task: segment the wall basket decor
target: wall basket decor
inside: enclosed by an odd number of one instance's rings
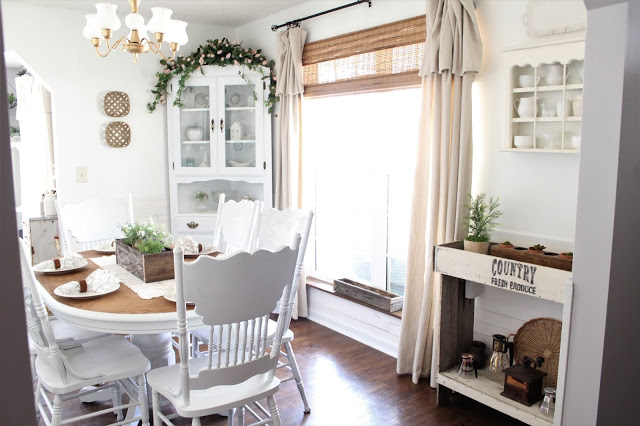
[[[104,100],[104,110],[107,115],[111,117],[123,117],[129,114],[130,110],[130,100],[128,95],[123,92],[115,91],[113,92],[109,92],[105,95]]]
[[[131,129],[129,125],[124,122],[118,121],[109,123],[106,127],[105,136],[106,142],[108,146],[116,148],[120,148],[125,147],[129,145],[131,141]]]

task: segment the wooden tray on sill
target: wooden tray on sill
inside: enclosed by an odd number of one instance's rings
[[[374,306],[388,312],[395,312],[403,309],[403,296],[396,295],[346,278],[334,280],[334,291],[339,294],[345,295],[366,304]]]

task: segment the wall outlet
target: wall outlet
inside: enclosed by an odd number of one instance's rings
[[[77,167],[76,170],[76,183],[87,183],[88,181],[88,168],[86,167]]]

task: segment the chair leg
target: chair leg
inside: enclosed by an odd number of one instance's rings
[[[35,402],[36,420],[36,424],[38,424],[40,420],[40,412],[38,404],[39,404],[40,392],[41,387],[40,380],[38,379],[36,384],[36,388],[34,398]]]
[[[148,396],[147,391],[146,378],[144,374],[142,374],[137,378],[138,386],[138,398],[140,405],[141,414],[142,420],[142,426],[149,426],[149,417]]]
[[[160,396],[158,392],[152,389],[152,397],[153,419],[153,426],[161,426],[162,424],[161,420],[160,419],[159,414],[161,410],[160,400]]]
[[[63,398],[61,394],[56,394],[54,398],[52,413],[51,426],[59,426],[61,422],[61,414],[62,408]]]
[[[233,409],[228,410],[228,426],[233,426],[233,418],[235,414],[236,410],[235,408]]]
[[[201,426],[201,422],[199,417],[196,417],[192,418],[192,426]]]
[[[119,385],[115,385],[112,389],[113,395],[113,405],[114,407],[122,405],[122,392],[118,386]],[[115,413],[117,417],[117,422],[124,420],[124,414],[122,409],[118,409]]]
[[[270,409],[273,426],[282,426],[282,425],[276,401],[274,396],[272,395],[267,397],[267,402]]]
[[[195,358],[199,356],[199,341],[198,337],[194,334],[192,334],[192,343],[191,354],[192,358]]]
[[[310,413],[310,408],[308,403],[300,373],[294,353],[290,342],[285,342],[284,346],[287,356],[289,362],[302,400],[304,407],[304,413]]]
[[[244,426],[245,416],[245,407],[243,406],[238,409],[238,416],[237,414],[238,420],[238,426]]]

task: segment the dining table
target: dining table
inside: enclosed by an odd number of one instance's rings
[[[163,297],[156,297],[149,299],[143,299],[126,285],[122,284],[116,291],[92,299],[79,299],[59,296],[53,292],[58,286],[73,281],[83,280],[99,267],[90,259],[110,256],[93,250],[79,252],[88,262],[87,266],[72,272],[61,274],[49,274],[37,273],[36,277],[43,290],[42,293],[45,304],[56,317],[79,327],[95,331],[117,334],[130,335],[130,339],[150,361],[152,368],[175,364],[175,354],[172,341],[172,333],[177,331],[177,322],[176,303]],[[203,325],[201,318],[193,309],[192,305],[187,305],[187,323],[189,328],[196,328]],[[184,259],[188,261],[196,259]]]

